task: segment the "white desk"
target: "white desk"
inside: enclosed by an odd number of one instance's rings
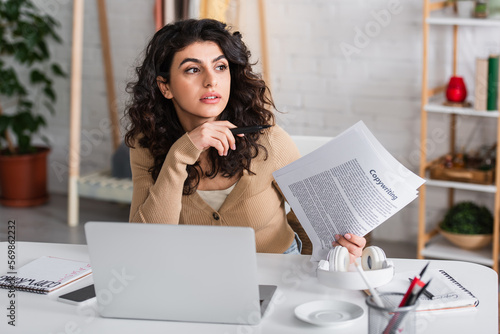
[[[8,326],[6,317],[9,300],[6,290],[0,289],[0,333],[44,334],[109,333],[236,333],[240,334],[251,333],[289,334],[298,333],[367,333],[367,316],[364,292],[341,290],[327,287],[319,284],[315,275],[315,269],[309,261],[309,256],[297,255],[258,254],[258,264],[261,284],[276,284],[278,288],[273,304],[259,326],[237,326],[217,324],[188,323],[159,321],[112,319],[101,318],[96,314],[94,302],[82,307],[70,305],[57,301],[57,296],[90,283],[92,278],[87,278],[67,288],[49,295],[40,295],[24,292],[16,292],[16,327]],[[418,333],[498,333],[498,280],[496,272],[484,266],[464,262],[431,260],[430,268],[445,269],[476,295],[481,302],[476,309],[446,311],[438,314],[429,312],[417,314]],[[321,299],[333,299],[349,301],[359,305],[365,310],[365,314],[354,323],[342,327],[328,328],[317,327],[298,320],[294,315],[294,308],[303,303]],[[85,261],[89,261],[86,245],[79,245],[17,242],[17,268],[42,255],[49,255]],[[422,268],[426,261],[422,260],[393,259],[397,271],[408,271]],[[0,274],[7,272],[7,242],[0,242]]]

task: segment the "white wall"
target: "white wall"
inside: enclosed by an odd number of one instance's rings
[[[417,172],[420,125],[420,98],[422,55],[422,0],[266,0],[266,6],[272,91],[278,108],[284,114],[278,114],[278,122],[291,134],[333,136],[362,119],[385,147],[398,159],[410,169]],[[81,169],[82,173],[108,168],[112,150],[109,131],[102,123],[107,121],[106,95],[95,1],[85,1],[85,42],[83,84],[83,145]],[[120,113],[127,98],[124,89],[134,64],[154,30],[152,11],[153,0],[107,0],[116,85]],[[57,117],[51,118],[49,128],[46,132],[53,144],[50,171],[50,190],[56,192],[66,192],[69,127],[69,80],[58,80]],[[498,48],[498,42],[487,41],[498,35],[498,30],[471,28],[461,35],[459,72],[465,76],[469,89],[473,90],[474,55],[485,54],[492,48]],[[433,28],[430,52],[432,56],[430,78],[433,83],[445,83],[451,72],[451,29],[446,28]],[[70,67],[72,0],[37,0],[38,4],[56,16],[62,25],[63,46],[53,46],[55,57],[69,73]],[[375,230],[375,236],[382,238],[416,241],[418,200]],[[470,141],[472,146],[480,142],[494,143],[495,130],[487,121],[472,119],[461,121],[459,147]],[[242,30],[253,48],[258,32],[255,11],[243,11]],[[428,217],[435,221],[443,214],[444,192],[428,190],[431,206]],[[431,142],[430,152],[434,157],[447,151],[447,145],[438,145],[444,138],[436,137]],[[430,121],[438,129],[446,129],[447,121],[438,117]],[[474,199],[490,201],[490,197],[475,195]],[[256,58],[260,49],[256,44]]]

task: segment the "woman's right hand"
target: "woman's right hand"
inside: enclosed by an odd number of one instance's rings
[[[229,121],[211,121],[202,124],[188,133],[188,136],[198,149],[204,151],[213,146],[218,152],[220,156],[227,156],[229,149],[235,150],[236,148],[235,139],[230,129],[237,127]]]

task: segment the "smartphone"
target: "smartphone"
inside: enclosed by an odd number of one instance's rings
[[[59,296],[58,299],[60,301],[72,304],[78,304],[88,300],[96,297],[95,288],[94,289],[94,284],[92,284],[85,287],[79,289]]]

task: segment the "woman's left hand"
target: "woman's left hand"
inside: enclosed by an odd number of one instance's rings
[[[335,235],[336,240],[331,244],[335,247],[340,245],[346,247],[349,252],[350,258],[350,263],[353,263],[356,259],[362,255],[362,251],[366,244],[366,238],[362,237],[348,233],[344,235]]]

